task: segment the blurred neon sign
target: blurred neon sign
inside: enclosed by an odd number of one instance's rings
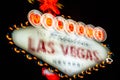
[[[13,31],[13,28],[10,27],[10,28],[13,32],[12,33],[12,38],[9,37],[9,35],[6,35],[7,39],[11,41],[12,40],[14,41],[9,43],[11,44],[15,43],[14,44],[23,49],[22,51],[18,50],[16,49],[18,48],[14,48],[15,52],[20,53],[20,52],[25,53],[26,50],[28,52],[35,56],[32,58],[36,60],[36,57],[46,62],[45,66],[48,64],[56,69],[51,71],[57,72],[60,77],[64,77],[68,78],[72,76],[75,78],[76,76],[80,78],[83,78],[83,76],[86,72],[86,74],[91,74],[92,69],[93,70],[97,71],[99,67],[103,67],[103,69],[105,65],[104,64],[106,63],[111,64],[113,60],[110,57],[111,53],[109,49],[104,45],[101,42],[105,41],[107,37],[106,31],[102,28],[98,26],[99,27],[94,27],[94,26],[90,24],[86,25],[82,22],[77,22],[71,19],[65,19],[64,17],[58,16],[53,16],[53,15],[49,13],[44,13],[43,15],[40,11],[36,10],[31,10],[28,14],[28,19],[32,26],[28,26],[27,28],[22,25],[20,26],[23,28],[19,28],[16,26],[14,26],[16,30]],[[64,73],[64,76],[59,75],[58,70]],[[42,66],[44,65],[38,62],[38,65]],[[27,54],[27,58],[30,59],[28,56]]]

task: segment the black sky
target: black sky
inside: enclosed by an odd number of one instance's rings
[[[107,39],[104,43],[109,45],[110,50],[112,51],[114,55],[113,56],[114,61],[113,64],[109,65],[107,65],[105,69],[101,69],[97,72],[93,72],[92,75],[85,75],[85,76],[84,80],[114,80],[116,77],[117,79],[116,80],[119,80],[119,76],[118,78],[119,72],[120,71],[118,67],[119,63],[120,65],[119,53],[120,55],[119,41],[118,37],[120,33],[119,32],[119,23],[117,23],[118,13],[118,6],[115,1],[106,1],[105,3],[105,0],[59,0],[60,3],[64,5],[63,9],[59,11],[61,12],[61,16],[62,14],[66,16],[71,16],[73,20],[77,21],[81,21],[85,23],[86,24],[92,24],[95,26],[100,26],[106,30],[107,34]],[[12,0],[8,1],[3,1],[1,2],[0,17],[0,52],[0,76],[4,77],[3,78],[3,80],[6,80],[7,78],[11,80],[15,80],[19,79],[23,80],[27,79],[32,80],[45,80],[47,79],[43,76],[41,76],[41,67],[38,66],[34,61],[30,61],[26,59],[24,55],[20,54],[16,54],[12,49],[11,45],[9,45],[7,40],[5,37],[6,34],[9,33],[8,28],[9,26],[13,26],[15,24],[19,25],[21,23],[25,23],[23,22],[27,21],[27,14],[30,10],[34,9],[38,9],[38,4],[36,3],[33,5],[28,3],[27,0]]]

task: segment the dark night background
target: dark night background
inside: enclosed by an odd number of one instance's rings
[[[119,70],[120,72],[118,65],[120,64],[119,53],[120,55],[119,39],[118,39],[120,34],[119,31],[119,22],[118,13],[120,9],[117,8],[119,8],[116,1],[95,0],[59,0],[60,3],[64,5],[63,9],[61,11],[60,9],[61,15],[63,14],[66,16],[71,16],[73,20],[77,21],[81,21],[85,23],[86,24],[92,24],[95,26],[100,26],[106,30],[107,34],[107,39],[104,43],[109,45],[110,50],[113,52],[113,57],[111,58],[115,61],[110,65],[107,65],[106,68],[102,69],[101,69],[97,72],[93,72],[92,75],[85,75],[85,78],[82,80],[119,80]],[[43,76],[41,76],[41,67],[37,65],[34,61],[29,61],[24,55],[20,54],[16,54],[12,49],[11,45],[8,44],[8,41],[5,36],[8,32],[8,28],[9,26],[13,26],[15,24],[19,25],[21,23],[25,23],[23,22],[27,21],[27,13],[32,9],[38,9],[38,3],[33,4],[33,5],[27,2],[27,0],[8,0],[10,1],[5,0],[0,2],[0,46],[0,77],[1,79],[0,80],[5,80],[9,79],[10,80],[15,80],[19,79],[23,80],[27,79],[32,80],[45,80],[47,79]]]

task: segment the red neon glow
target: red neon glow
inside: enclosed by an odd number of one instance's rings
[[[88,25],[87,24],[86,31],[86,36],[90,38],[93,38],[93,32],[94,30],[92,26]]]
[[[41,23],[40,22],[40,16],[37,14],[31,13],[30,18],[32,22],[32,23],[37,24]]]
[[[41,24],[47,29],[55,26],[55,25],[54,22],[55,24],[54,17],[53,15],[49,13],[46,13],[42,15],[41,20]]]
[[[85,29],[83,25],[78,25],[76,29],[77,34],[80,35],[84,35],[85,33]]]
[[[42,13],[38,12],[40,11],[35,10],[31,10],[28,14],[28,19],[33,26],[37,26],[41,25],[41,21],[40,23],[41,19]]]
[[[59,20],[58,19],[58,23],[59,29],[63,29],[63,22]]]
[[[56,74],[49,71],[45,68],[42,68],[42,75],[47,76],[45,77],[49,80],[60,80],[59,76]]]
[[[65,19],[62,17],[59,16],[55,17],[54,21],[55,19],[55,28],[57,31],[62,32],[63,31],[66,24],[65,23]]]
[[[43,11],[44,12],[52,13],[54,15],[59,15],[60,14],[60,10],[59,12],[57,5],[58,0],[38,0],[40,3],[39,9]]]
[[[74,25],[73,24],[69,24],[69,28],[70,32],[73,32],[74,30]]]
[[[74,20],[70,19],[69,18],[66,22],[67,26],[66,24],[66,31],[69,33],[74,33],[75,32],[76,24]]]
[[[46,20],[46,24],[49,26],[53,25],[51,24],[53,23],[51,18],[47,18]]]
[[[105,41],[107,37],[107,35],[104,29],[100,27],[96,27],[94,30],[94,38],[98,41]]]

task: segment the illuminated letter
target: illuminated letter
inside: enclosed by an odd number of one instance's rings
[[[53,42],[49,42],[48,45],[48,47],[52,50],[48,50],[48,53],[50,53],[54,54],[55,51],[53,47],[54,45],[54,43]],[[47,47],[47,49],[48,49],[48,48]]]
[[[31,24],[32,25],[36,27],[36,26],[40,26],[41,25],[41,21],[40,23],[42,13],[37,10],[31,10],[28,14],[28,19]]]
[[[106,32],[103,28],[99,27],[95,27],[97,28],[94,28],[94,37],[97,41],[102,42],[106,40],[107,36]]]
[[[93,27],[95,26],[91,25],[86,25],[86,37],[91,38],[95,37],[93,35],[94,30]]]
[[[76,24],[74,20],[70,19],[66,20],[66,26],[65,31],[68,33],[74,33],[75,32]]]
[[[71,52],[71,55],[74,57],[76,57],[77,53],[77,51],[75,46],[71,46],[70,48]]]
[[[78,48],[77,50],[77,54],[79,58],[85,58],[84,52],[86,51],[82,48]]]
[[[42,51],[40,52],[46,52],[45,43],[43,40],[39,40],[37,51],[38,52]]]
[[[63,54],[66,55],[68,54],[68,50],[69,46],[64,47],[61,43],[60,47],[61,46]]]
[[[97,51],[93,51],[94,59],[96,62],[99,61],[98,52]]]
[[[43,14],[41,18],[41,22],[42,26],[46,28],[47,29],[55,26],[54,16],[53,15],[49,13],[44,13],[46,14]]]
[[[65,19],[63,17],[59,16],[58,16],[56,17],[55,18],[55,22],[56,20],[55,24],[55,28],[56,30],[61,32],[62,31],[63,31],[66,26],[65,23]]]
[[[85,24],[81,22],[78,22],[78,24],[76,28],[76,34],[82,36],[85,34]]]
[[[35,52],[35,48],[33,48],[33,46],[32,42],[33,42],[31,38],[28,38],[28,51],[30,51]]]
[[[90,50],[87,50],[86,53],[86,59],[88,59],[92,60],[92,54]]]

